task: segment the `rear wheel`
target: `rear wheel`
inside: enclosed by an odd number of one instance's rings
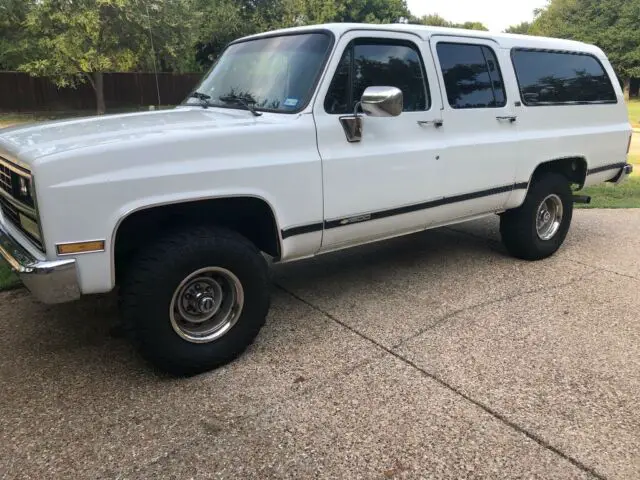
[[[500,227],[503,243],[511,255],[526,260],[537,260],[546,258],[554,254],[564,242],[572,220],[573,207],[572,192],[568,179],[562,175],[554,173],[546,173],[533,180],[523,204],[518,208],[505,212],[501,217]]]
[[[121,308],[123,316],[143,356],[162,370],[177,375],[192,375],[216,368],[237,358],[253,341],[264,323],[269,307],[269,285],[267,264],[260,252],[247,240],[234,232],[223,229],[203,227],[164,237],[135,258],[126,273],[121,286]]]

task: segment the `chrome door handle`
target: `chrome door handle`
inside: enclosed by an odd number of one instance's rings
[[[438,128],[443,126],[443,120],[439,119],[431,121],[427,121],[421,120],[417,121],[418,125],[423,126],[432,125]]]
[[[508,121],[512,123],[516,122],[517,118],[516,116],[498,116],[495,118],[499,121]]]

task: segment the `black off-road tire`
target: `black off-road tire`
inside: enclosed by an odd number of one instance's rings
[[[126,326],[130,330],[142,356],[162,371],[179,376],[195,375],[224,365],[240,356],[253,341],[264,324],[270,305],[270,283],[266,260],[252,243],[237,233],[223,228],[193,227],[177,233],[171,234],[144,248],[128,265],[120,287],[120,309]],[[180,283],[192,273],[204,267],[216,267],[223,268],[233,273],[241,283],[244,294],[244,303],[239,318],[226,334],[208,343],[193,343],[180,337],[172,327],[169,313],[172,297]]]
[[[571,224],[573,209],[572,191],[569,181],[565,176],[555,173],[544,173],[533,180],[523,204],[518,208],[508,211],[501,215],[500,228],[503,243],[510,254],[517,258],[531,261],[544,259],[553,255],[563,244]],[[536,229],[536,218],[539,206],[550,195],[557,195],[561,201],[563,209],[563,216],[557,232],[548,240],[540,239]]]

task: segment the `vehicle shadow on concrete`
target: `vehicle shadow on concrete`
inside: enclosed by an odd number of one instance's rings
[[[68,355],[74,351],[79,369],[100,363],[104,370],[111,364],[119,364],[121,373],[131,370],[145,370],[162,378],[166,377],[154,370],[136,354],[131,342],[118,319],[117,293],[85,297],[76,302],[58,305],[42,305],[33,300],[23,288],[3,293],[2,307],[7,315],[16,315],[12,305],[20,306],[21,327],[19,331],[9,335],[20,348],[19,355],[23,358],[35,358],[48,356],[50,363],[57,353]],[[371,244],[355,249],[326,254],[312,259],[284,265],[275,265],[273,269],[273,294],[276,304],[299,301],[289,296],[287,286],[292,284],[301,289],[313,289],[315,285],[365,283],[372,281],[384,281],[386,272],[392,270],[395,275],[402,275],[405,268],[409,272],[416,263],[423,264],[446,255],[466,254],[480,257],[505,255],[498,244],[487,241],[476,241],[451,233],[445,229],[438,229]],[[277,311],[271,314],[269,320],[270,331],[268,341],[261,333],[256,342],[268,348],[268,342],[273,342],[281,331],[287,331],[286,319],[278,318]]]

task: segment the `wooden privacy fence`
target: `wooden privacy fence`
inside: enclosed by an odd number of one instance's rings
[[[50,110],[91,110],[96,108],[95,92],[88,82],[75,88],[58,88],[47,77],[33,77],[23,72],[0,72],[0,111],[11,111],[20,112]],[[104,73],[104,92],[107,109],[132,107],[158,104],[155,73]],[[172,105],[181,103],[201,78],[201,74],[186,74],[158,73],[158,82],[161,104]]]

